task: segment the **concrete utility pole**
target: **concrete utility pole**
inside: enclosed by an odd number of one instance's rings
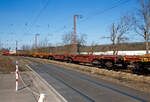
[[[35,45],[36,53],[38,53],[37,42],[37,36],[39,36],[39,34],[35,34]]]
[[[74,15],[74,32],[73,36],[74,34],[73,45],[73,54],[77,54],[77,44],[76,31],[76,17],[80,17],[81,19],[81,15]]]
[[[0,40],[0,51],[2,48],[2,42]]]
[[[9,49],[8,44],[8,40],[6,40],[6,49]]]
[[[76,16],[78,15],[74,15],[74,32],[73,36],[74,34],[73,47],[73,53],[76,54],[77,52],[77,47],[76,34]]]
[[[18,45],[18,41],[16,39],[16,52],[17,54]]]

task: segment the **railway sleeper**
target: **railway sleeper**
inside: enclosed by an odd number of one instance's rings
[[[97,67],[101,65],[101,64],[100,60],[94,59],[92,62],[93,67],[94,66],[98,66]]]
[[[70,58],[65,58],[65,61],[68,63],[72,63],[73,61],[73,59],[69,57]]]

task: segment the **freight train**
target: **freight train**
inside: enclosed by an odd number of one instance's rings
[[[37,58],[42,58],[46,59],[53,60],[63,61],[69,63],[78,63],[76,64],[83,63],[87,63],[100,68],[105,68],[109,70],[117,69],[119,65],[121,69],[128,69],[128,68],[134,73],[138,73],[136,74],[143,73],[144,73],[149,70],[150,66],[150,55],[134,56],[128,55],[124,56],[118,55],[81,55],[65,54],[47,54],[37,53],[31,54],[19,53],[15,53],[11,54],[7,52],[3,52],[4,55],[8,55],[21,56],[25,56]],[[130,68],[128,67],[129,65],[130,67]]]

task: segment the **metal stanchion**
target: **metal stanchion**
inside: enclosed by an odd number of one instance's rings
[[[41,93],[39,97],[38,102],[44,102],[45,100],[45,94]]]
[[[16,60],[16,91],[18,91],[18,84],[19,78],[18,80],[19,76],[18,73],[19,75],[18,68],[18,62]]]

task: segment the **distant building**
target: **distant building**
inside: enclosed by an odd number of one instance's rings
[[[16,49],[10,49],[9,52],[11,54],[16,53]]]

